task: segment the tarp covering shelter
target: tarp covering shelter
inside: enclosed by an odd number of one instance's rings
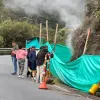
[[[66,84],[71,86],[82,91],[87,92],[88,92],[91,87],[94,83],[98,83],[100,80],[100,56],[98,55],[99,56],[91,55],[84,55],[79,58],[78,59],[74,61],[69,63],[64,63],[66,62],[61,59],[65,59],[62,57],[64,56],[60,57],[56,55],[58,54],[54,53],[54,58],[51,59],[50,64],[50,70],[53,75],[58,78]],[[48,43],[44,44],[47,45],[50,52],[52,52],[52,45],[51,45]],[[63,51],[59,48],[59,50],[58,50],[60,54],[62,53],[63,55]],[[66,56],[70,54],[65,54]]]
[[[55,50],[55,54],[56,54],[58,58],[60,58],[61,61],[66,62],[70,62],[71,56],[72,58],[72,53],[68,47],[63,45],[57,44],[56,45]],[[53,50],[54,48],[54,44],[52,44],[50,45]]]
[[[54,59],[53,57],[50,61],[50,70],[53,75],[58,78],[66,84],[80,90],[88,93],[89,90],[93,84],[100,82],[100,57],[99,55],[95,56],[97,55],[84,55],[79,58],[76,60],[72,62],[70,62],[70,60],[72,56],[71,50],[67,47],[62,45],[57,44],[56,47],[54,54]],[[27,47],[28,49],[31,45],[35,44],[34,45],[38,48],[41,46],[36,44],[38,44],[37,39],[33,40],[35,41],[32,40],[31,42],[27,42]],[[47,43],[43,44],[47,46],[48,46],[48,48],[49,52],[53,52],[54,45],[47,42]]]
[[[35,46],[38,50],[40,47],[44,42],[44,38],[41,38],[41,44],[40,42],[40,38],[38,37],[34,37],[30,39],[27,39],[26,42],[26,47],[27,49],[33,46]]]

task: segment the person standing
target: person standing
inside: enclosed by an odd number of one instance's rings
[[[12,47],[11,51],[11,55],[14,68],[14,73],[13,71],[12,75],[16,75],[17,73],[17,64],[16,53],[18,49],[18,44],[17,46],[16,42],[12,42],[13,49]]]
[[[16,57],[18,61],[19,67],[19,76],[17,77],[21,78],[20,77],[24,78],[23,75],[24,68],[25,64],[25,59],[27,55],[27,51],[26,51],[21,47],[23,46],[19,46],[19,49],[16,53]]]
[[[46,46],[42,46],[40,49],[40,50],[37,55],[36,63],[37,65],[37,76],[36,80],[37,84],[38,82],[42,83],[43,76],[44,68],[45,55],[46,55],[48,51],[48,47]]]
[[[30,68],[32,72],[32,77],[33,75],[32,80],[36,80],[36,54],[35,47],[34,45],[31,49],[30,53],[29,54],[30,67]]]
[[[27,69],[27,77],[31,76],[32,78],[32,73],[30,68],[31,64],[30,59],[29,61],[29,56],[31,49],[31,48],[28,49],[27,60],[27,66],[28,64]]]

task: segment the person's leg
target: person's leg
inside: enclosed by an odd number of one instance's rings
[[[34,70],[34,78],[36,78],[36,70]]]
[[[32,72],[33,80],[36,80],[36,70],[33,70]]]
[[[35,76],[36,78],[35,71],[36,70],[32,70],[32,81],[35,81],[36,80]]]
[[[17,74],[17,59],[14,57],[12,57],[12,61],[14,69],[14,72],[11,74],[13,75]]]
[[[17,73],[17,61],[16,57],[13,57],[13,61],[14,67],[14,72]]]
[[[20,61],[20,67],[21,67],[20,71],[20,75],[24,75],[23,74],[24,69],[25,61],[26,60],[22,59]]]
[[[27,73],[27,77],[29,77],[30,73],[28,69]]]
[[[19,76],[18,76],[20,79],[21,75],[21,65],[20,60],[18,60],[19,70]]]
[[[34,75],[32,75],[34,80],[36,80],[36,63],[34,63],[33,70],[32,74]]]
[[[36,82],[39,82],[40,74],[40,66],[37,66],[37,71],[36,78]]]
[[[14,66],[14,57],[10,57],[12,58],[13,68]]]
[[[44,66],[42,64],[40,67],[40,84],[43,80],[43,74]]]

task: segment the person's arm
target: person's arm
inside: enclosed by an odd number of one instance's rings
[[[14,53],[16,54],[19,48],[18,45],[16,46],[15,47]]]
[[[32,60],[33,62],[36,61],[36,53],[33,54],[33,59]]]
[[[19,49],[18,44],[15,48],[15,50],[18,50]]]
[[[17,54],[19,54],[17,50],[16,55],[17,60],[18,58],[19,55]]]
[[[27,56],[28,53],[26,49],[24,52],[25,57],[26,56]]]
[[[36,59],[38,59],[38,55],[40,54],[37,53]]]
[[[32,55],[30,51],[29,56],[29,61],[31,61],[31,55]]]
[[[18,46],[16,46],[11,49],[13,55],[17,55],[16,54],[18,50]]]
[[[12,55],[16,55],[16,52],[14,51],[11,52]]]

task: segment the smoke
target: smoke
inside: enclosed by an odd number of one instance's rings
[[[76,29],[81,25],[84,19],[85,5],[85,0],[5,0],[4,5],[5,3],[5,7],[10,8],[12,8],[14,10],[19,9],[23,9],[27,15],[29,15],[40,14],[40,10],[41,10],[51,13],[54,11],[57,11],[59,13],[61,20],[65,22],[66,23],[66,27],[69,28],[71,28],[75,30]],[[72,31],[70,35],[74,35],[72,33]],[[71,43],[70,44],[71,46]]]

